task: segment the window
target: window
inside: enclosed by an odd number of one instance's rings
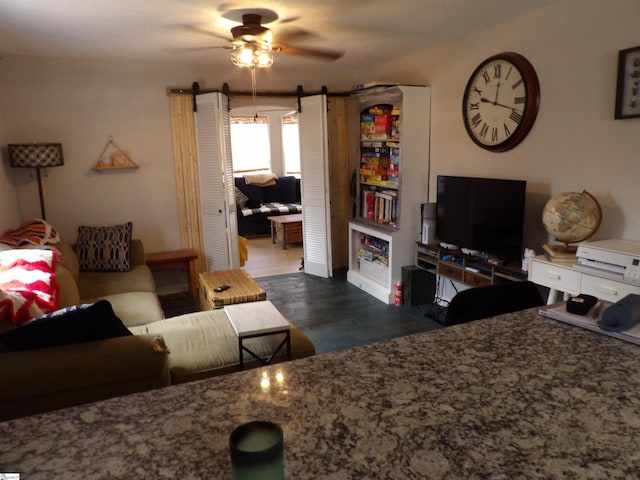
[[[265,171],[271,171],[271,160],[269,130],[269,120],[267,116],[231,116],[230,121],[230,127],[231,145],[234,173],[247,173]]]
[[[284,161],[284,167],[285,175],[291,175],[299,177],[301,173],[300,159],[299,138],[298,118],[297,115],[288,115],[282,116],[282,145]]]

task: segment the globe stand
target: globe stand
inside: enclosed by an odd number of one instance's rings
[[[576,259],[577,246],[571,246],[568,244],[544,244],[543,247],[546,256],[551,259],[565,259],[568,261]]]

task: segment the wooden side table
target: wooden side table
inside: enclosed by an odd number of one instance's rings
[[[183,270],[188,272],[189,291],[194,299],[197,299],[198,293],[198,288],[196,274],[196,268],[195,261],[199,254],[193,249],[182,249],[178,250],[150,253],[145,255],[145,262],[152,271]]]
[[[283,249],[287,249],[287,243],[300,243],[303,241],[302,226],[302,214],[290,214],[288,215],[270,216],[266,218],[271,221],[271,231],[272,243],[280,242]]]

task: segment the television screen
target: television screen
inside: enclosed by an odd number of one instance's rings
[[[438,176],[437,181],[436,236],[440,241],[453,244],[461,248],[467,248],[480,251],[508,262],[521,259],[523,247],[523,234],[526,181],[518,180],[496,179],[450,176]]]

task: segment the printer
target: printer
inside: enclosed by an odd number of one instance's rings
[[[640,242],[620,239],[611,239],[591,242],[585,242],[579,245],[576,252],[577,262],[576,269],[589,272],[596,272],[601,275],[618,280],[623,280],[635,283],[640,283]]]

